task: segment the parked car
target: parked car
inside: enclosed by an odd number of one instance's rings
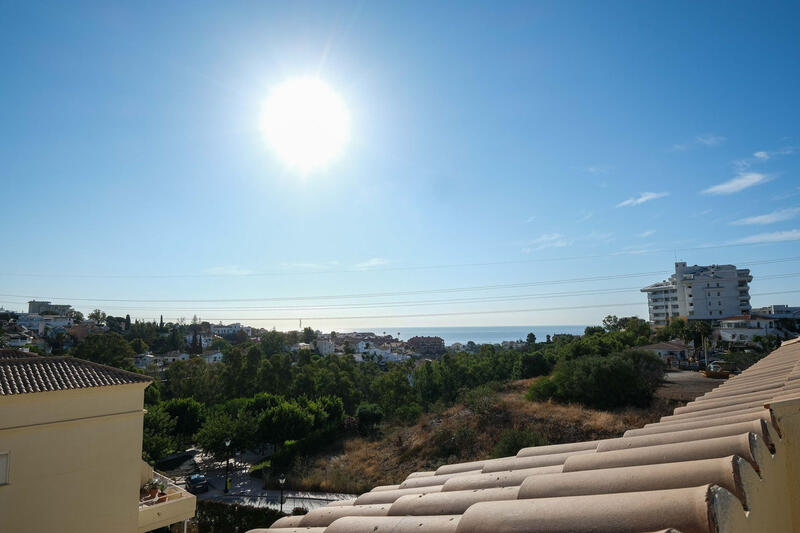
[[[186,479],[186,490],[191,493],[195,493],[206,492],[209,490],[209,485],[208,481],[204,475],[200,474],[193,474]]]

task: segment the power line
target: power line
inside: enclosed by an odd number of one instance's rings
[[[493,310],[453,312],[406,314],[383,315],[341,316],[315,317],[302,316],[303,320],[343,320],[376,319],[410,318],[429,317],[455,316],[533,312],[589,309],[631,306],[646,306],[648,302],[629,302],[625,303],[617,303],[590,305],[537,308]],[[241,317],[235,318],[227,317],[221,318],[206,318],[207,321],[227,320],[244,321],[296,321],[298,317]],[[753,296],[761,296],[794,293],[800,293],[800,289],[796,290],[780,291],[753,294]]]
[[[8,277],[99,279],[197,279],[263,277],[280,276],[299,276],[327,274],[378,272],[432,270],[445,269],[542,263],[581,260],[596,259],[621,256],[633,256],[659,254],[690,251],[749,246],[785,244],[794,241],[758,243],[733,243],[718,245],[707,245],[692,247],[646,250],[625,250],[611,253],[576,256],[481,262],[441,264],[435,265],[422,265],[371,267],[357,267],[342,269],[330,269],[307,271],[278,271],[227,273],[179,274],[86,274],[7,272],[0,275]],[[794,258],[786,260],[796,260],[800,258]]]
[[[126,299],[88,298],[53,296],[8,294],[0,294],[3,297],[98,302],[149,303],[191,303],[265,301],[285,301],[347,299],[424,294],[463,292],[543,286],[554,284],[577,283],[596,281],[603,281],[639,277],[661,275],[668,271],[652,271],[639,273],[553,280],[534,282],[486,285],[452,288],[429,289],[409,291],[362,293],[331,295],[285,297],[202,299]]]
[[[94,302],[113,303],[206,303],[288,301],[333,300],[401,296],[424,294],[436,294],[511,289],[572,283],[583,283],[597,281],[605,281],[669,274],[669,270],[576,278],[571,278],[519,283],[483,285],[453,288],[439,288],[408,291],[341,294],[335,295],[300,296],[288,297],[232,298],[208,299],[119,299],[10,294],[0,294],[0,297]],[[800,257],[791,257],[741,263],[742,267],[800,260]],[[759,277],[759,279],[773,279],[796,276],[800,273],[791,273]]]
[[[520,294],[522,295],[489,296],[469,298],[459,298],[424,300],[415,300],[345,304],[331,304],[304,306],[239,306],[217,307],[173,307],[151,306],[103,306],[107,311],[112,309],[141,311],[143,310],[170,311],[208,312],[219,311],[301,311],[365,309],[401,307],[410,307],[453,304],[521,301],[548,298],[559,298],[622,293],[626,292],[639,291],[640,287],[624,287],[608,289],[593,289],[577,291]],[[799,272],[795,273],[762,276],[758,279],[781,279],[800,276]]]

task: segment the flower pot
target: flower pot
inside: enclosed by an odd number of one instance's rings
[[[148,490],[148,495],[151,499],[156,497],[158,493],[158,489],[156,488],[152,488]]]
[[[162,492],[160,493],[158,493],[158,499],[156,503],[163,503],[167,501],[167,494]]]

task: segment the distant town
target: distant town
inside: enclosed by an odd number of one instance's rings
[[[29,350],[42,354],[64,354],[91,335],[108,332],[120,333],[134,340],[132,344],[136,352],[130,363],[136,368],[156,372],[175,362],[197,357],[210,364],[223,360],[223,347],[229,343],[258,342],[265,336],[274,335],[275,331],[237,323],[210,323],[194,317],[191,321],[149,323],[131,320],[130,315],[112,317],[97,309],[85,316],[71,305],[31,300],[26,313],[0,308],[0,346]],[[647,297],[649,320],[653,327],[666,327],[675,320],[707,323],[711,328],[707,339],[710,346],[722,343],[745,349],[749,346],[757,346],[764,337],[789,338],[796,336],[796,322],[800,317],[800,306],[778,304],[754,308],[750,304],[750,283],[754,280],[749,270],[730,265],[687,266],[686,262],[676,262],[675,273],[668,278],[640,289]],[[368,360],[390,362],[436,357],[448,352],[476,352],[481,346],[473,342],[446,344],[439,336],[415,336],[404,340],[385,332],[323,332],[307,327],[302,330],[284,332],[282,342],[290,352],[306,350],[325,356],[331,354],[352,355],[357,362]],[[666,359],[679,346],[678,352],[688,353],[693,344],[690,340],[687,345],[652,345]],[[149,346],[135,340],[144,337],[134,330],[149,328],[157,331],[157,339]],[[524,348],[530,339],[507,339],[496,344],[504,348]],[[689,355],[683,355],[678,360],[689,360]]]

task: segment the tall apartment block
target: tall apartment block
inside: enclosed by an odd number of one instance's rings
[[[645,287],[641,291],[647,293],[650,322],[656,325],[667,325],[670,318],[681,316],[691,319],[719,319],[729,316],[749,314],[751,308],[750,304],[749,283],[752,279],[749,269],[738,269],[733,265],[687,266],[686,262],[676,262],[675,273],[667,279]]]

